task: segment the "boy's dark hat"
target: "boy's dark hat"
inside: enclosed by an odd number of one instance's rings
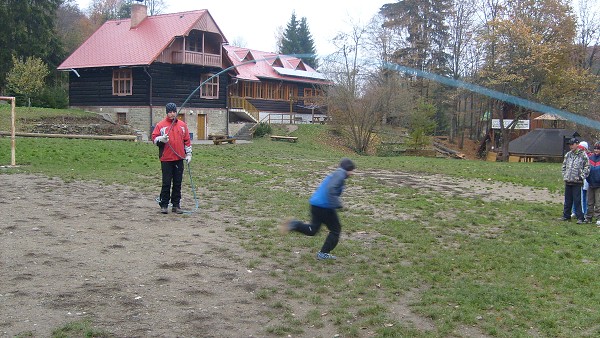
[[[567,144],[579,144],[580,141],[576,138],[572,138],[568,140]]]
[[[168,114],[170,112],[176,112],[177,110],[176,104],[174,103],[167,103],[165,107],[166,109],[166,113]]]
[[[355,169],[355,165],[352,160],[351,160],[348,158],[342,158],[342,159],[339,166],[343,169],[347,171],[352,171]]]

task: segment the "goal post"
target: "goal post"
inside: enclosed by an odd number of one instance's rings
[[[6,97],[0,96],[0,100],[5,101],[10,101],[11,103],[11,166],[16,166],[15,148],[16,144],[15,137],[15,121],[16,117],[15,114],[15,110],[16,102],[15,97]]]

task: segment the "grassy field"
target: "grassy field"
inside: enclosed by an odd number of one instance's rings
[[[556,220],[562,213],[562,205],[508,200],[487,202],[479,198],[439,194],[420,187],[387,185],[375,175],[363,175],[380,171],[409,173],[422,176],[436,174],[463,179],[480,179],[490,183],[508,183],[561,192],[560,164],[526,163],[502,163],[409,157],[379,157],[359,156],[324,144],[321,140],[329,137],[326,125],[302,125],[293,135],[299,137],[299,143],[273,142],[267,139],[256,139],[253,143],[230,146],[195,145],[192,170],[195,183],[213,195],[231,196],[231,202],[222,205],[241,217],[237,225],[228,224],[228,229],[247,249],[257,253],[247,265],[254,268],[275,262],[282,268],[271,275],[288,286],[283,289],[265,288],[256,295],[273,306],[272,316],[281,316],[280,325],[264,329],[271,335],[302,335],[302,326],[323,326],[323,313],[328,312],[343,337],[362,337],[373,331],[377,337],[428,337],[482,335],[500,337],[600,337],[598,266],[600,255],[597,227],[589,225],[564,224]],[[35,173],[71,180],[97,180],[107,183],[122,183],[144,191],[155,192],[160,175],[156,148],[153,144],[117,141],[17,138],[17,168],[1,169],[0,173],[22,172]],[[280,236],[274,228],[285,216],[308,217],[307,199],[321,179],[345,155],[357,163],[358,175],[350,179],[343,199],[348,208],[340,214],[343,227],[341,241],[334,253],[341,259],[335,262],[317,262],[312,254],[298,258],[293,247],[320,249],[326,230],[316,237]],[[300,318],[294,315],[287,301],[302,299],[314,308]],[[0,137],[0,165],[10,164],[10,139]],[[407,309],[414,318],[408,320],[398,317]],[[0,109],[0,119],[6,120],[6,109]]]

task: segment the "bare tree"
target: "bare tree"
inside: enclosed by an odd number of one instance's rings
[[[600,12],[595,11],[590,0],[579,0],[578,5],[579,10],[578,15],[577,44],[578,49],[577,58],[578,64],[583,68],[594,72],[594,64],[599,57],[600,51]],[[600,66],[599,64],[595,70],[596,75],[600,75]]]
[[[323,67],[333,80],[335,84],[329,89],[327,105],[335,127],[339,129],[348,138],[350,147],[359,153],[366,153],[373,138],[375,127],[379,125],[383,115],[383,92],[374,87],[369,87],[367,70],[369,66],[365,59],[361,57],[362,53],[363,40],[367,37],[365,26],[354,25],[348,33],[340,33],[333,41],[338,51],[325,60]]]
[[[164,1],[165,0],[145,0],[144,2],[148,9],[149,16],[150,15],[156,15],[164,13],[167,7],[167,6]]]
[[[450,72],[453,79],[458,79],[466,75],[468,69],[466,59],[468,56],[467,52],[471,47],[474,41],[474,17],[476,10],[475,4],[473,0],[454,0],[449,14],[448,26],[450,31],[449,38],[449,43],[450,51],[449,55],[450,63]],[[466,96],[466,91],[457,88],[453,96],[454,103],[450,119],[449,138],[450,142],[455,142],[455,137],[460,130],[464,131],[464,126],[461,127],[460,121],[461,105],[461,98]],[[461,137],[460,148],[462,149],[464,134],[462,132]]]
[[[400,48],[403,42],[401,35],[397,28],[393,27],[388,27],[384,25],[385,19],[382,15],[375,15],[366,27],[368,36],[365,40],[364,47],[367,52],[371,55],[370,59],[376,63],[371,73],[369,80],[369,86],[380,88],[382,96],[383,114],[381,123],[386,124],[408,126],[408,117],[415,107],[414,94],[411,90],[410,80],[388,67],[395,60],[393,53]]]

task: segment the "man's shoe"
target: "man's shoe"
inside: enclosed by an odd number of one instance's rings
[[[578,219],[576,223],[577,224],[582,224],[586,221],[579,219]]]
[[[320,260],[335,260],[337,257],[328,253],[318,252],[317,255],[317,259]]]
[[[164,214],[168,214],[168,208],[166,207],[161,207],[161,213]]]
[[[179,214],[183,214],[183,210],[179,207],[173,207],[172,210],[173,213]]]

